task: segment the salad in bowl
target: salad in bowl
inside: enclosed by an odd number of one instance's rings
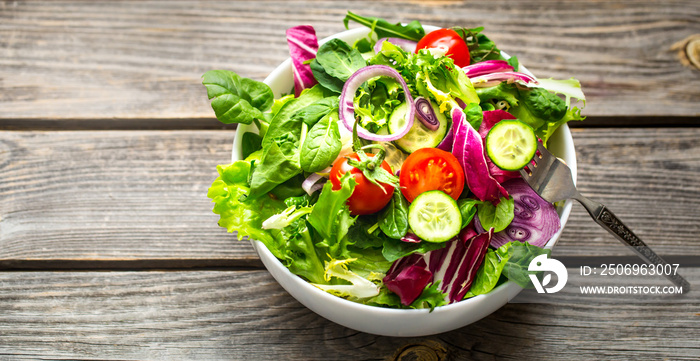
[[[530,284],[528,265],[534,257],[549,253],[569,215],[571,202],[556,205],[545,202],[521,179],[518,170],[528,166],[540,141],[575,169],[573,143],[566,123],[583,119],[572,99],[585,101],[578,80],[537,79],[513,57],[504,54],[478,27],[441,29],[417,23],[397,24],[348,12],[345,21],[365,25],[319,41],[312,26],[291,27],[286,33],[291,57],[262,82],[244,78],[229,70],[215,70],[205,73],[202,80],[219,121],[238,124],[231,163],[217,166],[218,176],[208,191],[221,227],[250,239],[268,270],[289,293],[313,311],[340,324],[366,332],[395,336],[416,336],[446,331],[469,324],[496,310]]]

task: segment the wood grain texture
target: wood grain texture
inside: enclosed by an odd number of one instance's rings
[[[320,38],[344,30],[341,20],[348,9],[365,15],[382,17],[392,21],[418,20],[439,26],[486,26],[486,32],[504,51],[517,56],[539,77],[574,78],[581,80],[588,99],[586,114],[614,123],[618,116],[653,118],[653,122],[674,122],[668,115],[684,117],[684,125],[700,114],[699,70],[682,65],[671,45],[693,34],[700,33],[700,4],[696,1],[540,1],[356,1],[350,5],[344,1],[257,1],[211,2],[114,1],[78,2],[62,1],[0,2],[0,127],[56,127],[56,121],[92,129],[107,128],[118,119],[125,122],[116,128],[144,126],[137,120],[159,119],[163,128],[170,120],[179,126],[217,128],[199,77],[207,70],[220,68],[233,70],[244,76],[261,80],[288,56],[284,33],[287,28],[301,24],[313,24]]]
[[[215,165],[229,160],[234,131],[71,131],[67,132],[0,132],[0,264],[7,268],[22,267],[21,260],[139,261],[154,260],[153,267],[166,267],[164,260],[190,259],[178,267],[203,266],[259,266],[255,253],[247,242],[240,242],[216,225],[217,219],[205,191],[216,176]],[[573,134],[578,154],[579,186],[583,193],[607,205],[641,238],[662,255],[700,255],[696,237],[700,232],[700,128],[639,129],[635,128],[576,129]],[[632,255],[629,250],[593,222],[582,207],[576,204],[554,254],[558,256],[582,256]],[[148,263],[132,263],[129,267],[146,268]]]
[[[131,360],[139,359],[196,360],[209,359],[232,360],[386,360],[411,345],[437,345],[444,350],[446,360],[553,360],[578,359],[693,360],[700,355],[699,299],[694,298],[680,304],[579,302],[573,296],[561,304],[508,304],[483,320],[452,332],[421,338],[393,338],[376,336],[351,330],[328,321],[310,311],[290,297],[266,271],[230,272],[0,272],[0,358],[17,359],[108,359]],[[700,277],[700,269],[692,269],[695,278]]]

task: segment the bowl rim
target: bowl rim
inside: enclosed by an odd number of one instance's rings
[[[477,305],[492,299],[505,300],[497,309],[503,306],[524,289],[512,281],[508,281],[496,287],[488,293],[443,306],[435,307],[432,311],[428,309],[401,309],[368,305],[348,300],[321,290],[299,276],[293,273],[259,241],[250,239],[251,243],[270,273],[277,279],[277,275],[271,270],[266,261],[269,260],[275,263],[276,271],[282,272],[286,278],[294,280],[294,287],[300,287],[314,296],[329,302],[339,302],[344,306],[356,311],[373,312],[381,312],[388,315],[415,315],[454,312],[461,310],[465,312]],[[572,136],[568,125],[564,124],[558,128],[553,137],[560,138],[563,147],[569,149],[570,153],[564,159],[571,169],[574,182],[577,178],[577,171],[576,154]],[[560,220],[560,229],[550,239],[543,248],[552,249],[558,241],[570,215],[573,201],[568,199],[564,204],[557,208]],[[252,125],[239,124],[233,141],[232,162],[241,159],[240,145],[243,134],[248,131],[257,132],[256,128]],[[319,40],[320,45],[334,38],[342,38],[362,36],[369,33],[369,29],[361,27],[340,32]],[[269,85],[286,72],[291,70],[292,58],[287,58],[268,75],[263,82]],[[424,29],[428,32],[438,29],[438,27],[423,24]],[[296,299],[307,307],[318,313],[315,309],[302,300],[295,296]],[[531,72],[521,65],[521,71],[534,76]],[[289,293],[294,293],[281,282],[277,280]],[[508,54],[502,51],[504,57],[509,58]],[[357,327],[343,325],[356,329]],[[337,323],[338,321],[328,318]]]

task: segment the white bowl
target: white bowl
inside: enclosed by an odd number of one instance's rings
[[[478,296],[452,304],[435,308],[432,313],[427,309],[391,309],[365,305],[349,301],[320,290],[289,271],[260,241],[252,241],[253,246],[265,266],[282,287],[296,299],[311,310],[327,319],[344,326],[360,331],[379,335],[409,337],[430,335],[453,330],[468,325],[485,317],[504,305],[523,289],[511,281],[504,283],[487,294]],[[573,140],[568,126],[562,125],[550,139],[550,150],[565,160],[572,170],[574,181],[576,177],[576,160]],[[276,97],[289,92],[293,87],[291,59],[287,59],[263,81],[270,86]],[[234,161],[241,159],[241,142],[243,133],[250,131],[257,132],[256,126],[240,124],[233,143],[232,157]],[[569,200],[558,209],[562,228],[549,241],[545,247],[551,249],[557,242],[571,211],[573,201]],[[351,44],[356,40],[367,35],[369,30],[365,28],[358,28],[342,32],[320,41],[322,43],[332,38],[339,38]],[[429,32],[438,28],[430,26],[423,26]]]

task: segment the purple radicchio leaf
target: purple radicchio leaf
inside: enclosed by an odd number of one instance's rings
[[[465,174],[465,179],[468,186],[471,191],[479,200],[497,202],[501,196],[508,198],[508,193],[490,173],[486,159],[483,139],[477,131],[469,124],[464,113],[461,109],[455,107],[452,111],[454,142],[452,152],[461,164]]]
[[[319,47],[315,31],[313,27],[309,25],[302,25],[289,28],[286,32],[290,55],[292,60],[295,92],[297,98],[303,89],[309,88],[318,83],[314,77],[308,62],[315,58]]]

